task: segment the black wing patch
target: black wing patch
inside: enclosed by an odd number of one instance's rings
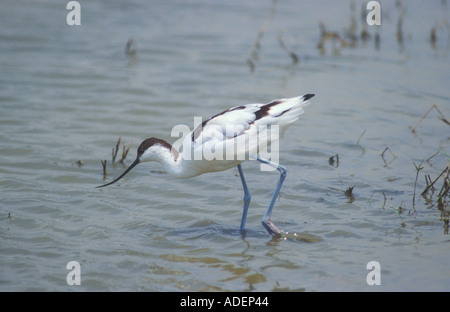
[[[245,106],[236,106],[238,107],[231,108],[215,115],[208,119],[202,122],[202,124],[197,127],[192,133],[191,137],[191,141],[194,142],[199,136],[204,126],[211,120],[228,112],[245,109]]]

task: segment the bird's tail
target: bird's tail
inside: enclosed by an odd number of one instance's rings
[[[298,120],[299,116],[304,113],[304,107],[310,104],[309,100],[315,95],[313,94],[308,94],[297,97],[277,100],[273,102],[279,102],[271,108],[270,113],[277,119],[277,123],[282,127],[286,127],[294,121]]]

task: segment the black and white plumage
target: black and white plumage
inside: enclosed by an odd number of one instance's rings
[[[250,200],[250,196],[240,164],[251,156],[260,162],[278,169],[281,173],[280,180],[268,210],[262,221],[269,233],[274,236],[282,235],[269,219],[276,197],[286,174],[286,169],[282,166],[259,157],[258,152],[267,147],[274,141],[282,137],[289,125],[297,120],[304,111],[304,107],[309,104],[308,100],[315,94],[308,94],[298,97],[275,100],[265,104],[248,104],[231,108],[213,116],[191,131],[185,138],[182,145],[183,149],[179,151],[175,150],[168,142],[155,138],[149,138],[143,141],[138,148],[136,160],[130,165],[124,173],[110,183],[98,187],[103,187],[115,183],[141,162],[154,161],[159,162],[170,175],[180,178],[191,178],[209,172],[223,171],[237,166],[239,171],[244,189],[244,211],[241,223],[241,233],[244,229],[247,211]],[[270,135],[263,132],[271,127]]]

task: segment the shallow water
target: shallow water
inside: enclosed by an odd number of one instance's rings
[[[435,191],[421,197],[427,173],[434,181],[450,160],[450,130],[433,109],[412,134],[411,129],[434,103],[446,117],[450,118],[449,5],[446,1],[403,1],[400,7],[393,1],[382,1],[382,26],[368,26],[362,16],[364,1],[276,1],[231,1],[212,3],[208,1],[101,1],[81,3],[81,26],[67,26],[65,1],[19,1],[0,4],[0,290],[5,291],[246,291],[422,291],[450,291],[448,216],[448,196],[442,209],[438,209],[437,194],[443,182],[438,179]],[[316,93],[302,118],[290,127],[280,145],[280,161],[289,170],[271,220],[288,235],[283,239],[271,239],[260,223],[279,176],[274,172],[260,172],[255,162],[246,162],[243,166],[252,196],[244,238],[239,233],[243,191],[237,170],[209,174],[182,181],[168,176],[156,163],[141,164],[118,184],[102,189],[93,188],[104,182],[101,160],[107,159],[107,182],[121,173],[126,166],[111,163],[111,151],[120,136],[123,144],[132,146],[125,163],[133,162],[138,144],[151,135],[174,143],[170,130],[179,123],[193,127],[194,116],[209,117],[232,106],[306,94]],[[366,264],[377,260],[381,267],[381,286],[368,286]],[[67,285],[68,261],[79,261],[82,281],[80,286]],[[345,47],[330,38],[320,50],[320,22],[347,42]],[[124,47],[131,36],[137,44],[136,55],[127,55]],[[259,30],[263,30],[257,59],[250,56]],[[284,43],[300,60],[296,64],[279,42],[280,33]],[[423,166],[415,186],[416,171],[414,164]],[[431,28],[436,27],[436,42],[430,41]],[[331,164],[328,159],[338,153],[340,162]],[[357,38],[351,42],[352,20]],[[343,193],[353,186],[353,198]],[[371,38],[360,39],[364,28]]]

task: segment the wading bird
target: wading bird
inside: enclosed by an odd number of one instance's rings
[[[280,172],[280,177],[269,206],[262,220],[263,225],[271,236],[281,237],[281,232],[270,220],[273,207],[285,178],[287,170],[284,166],[260,157],[260,151],[269,146],[283,136],[284,132],[292,122],[296,121],[303,112],[303,108],[308,105],[308,101],[315,94],[307,94],[299,97],[275,100],[265,104],[250,104],[234,107],[220,113],[203,122],[183,139],[183,151],[177,151],[166,141],[153,137],[144,140],[138,147],[136,159],[120,176],[111,182],[97,187],[105,187],[118,181],[137,165],[142,162],[153,161],[159,162],[170,175],[180,178],[191,178],[209,172],[223,171],[237,166],[243,187],[244,193],[244,205],[240,228],[241,235],[243,233],[251,197],[246,183],[241,165],[242,161],[252,158],[266,165],[276,169]],[[206,155],[210,157],[195,157],[195,155]]]

